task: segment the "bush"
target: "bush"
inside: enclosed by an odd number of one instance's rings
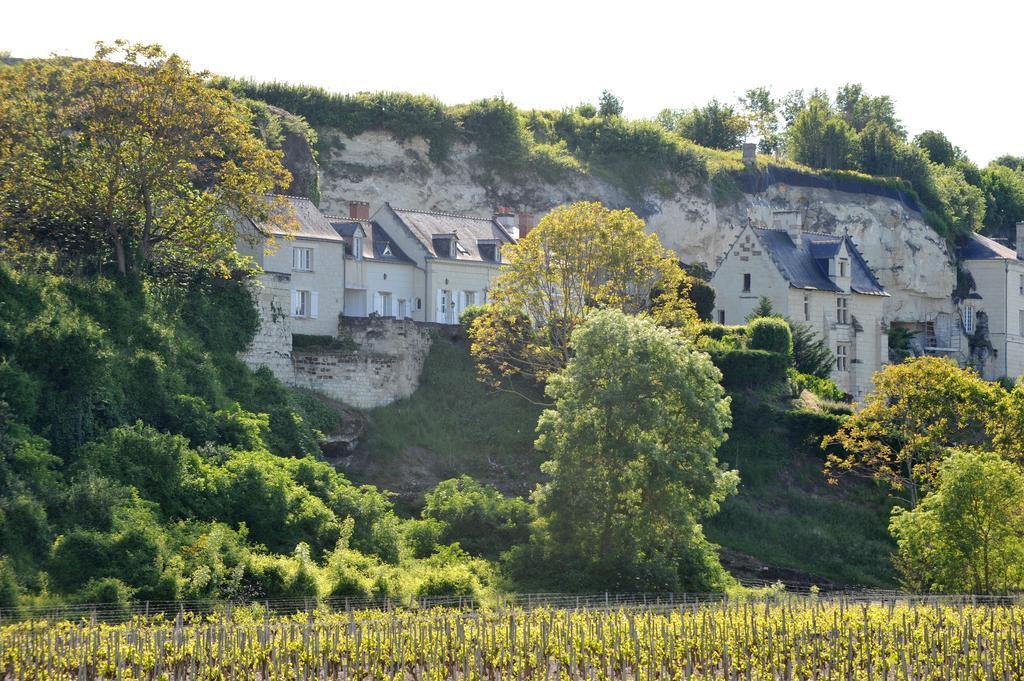
[[[426,504],[422,514],[425,519],[432,519],[442,524],[443,528],[439,543],[448,544],[457,542],[469,554],[492,558],[516,544],[525,542],[528,538],[528,526],[530,519],[530,508],[526,501],[518,498],[507,498],[493,487],[482,485],[468,476],[442,481],[435,489],[426,494]]]
[[[71,600],[78,603],[91,604],[117,605],[123,614],[127,614],[134,592],[131,588],[118,579],[114,578],[101,578],[89,582],[76,593]],[[105,614],[110,614],[109,609],[105,607]]]
[[[801,409],[784,412],[783,420],[791,441],[794,446],[806,448],[810,452],[821,453],[820,444],[823,437],[835,434],[842,422],[843,417],[833,414]]]
[[[789,373],[791,379],[799,390],[807,390],[813,394],[825,400],[842,401],[846,399],[846,395],[832,380],[809,374],[799,373],[796,369],[791,369]]]
[[[786,381],[787,358],[780,354],[763,350],[731,350],[724,352],[710,352],[711,359],[723,374],[722,385],[730,389],[755,388]]]
[[[424,518],[424,519],[408,521],[404,527],[404,536],[406,544],[415,558],[426,558],[433,554],[438,546],[442,543],[442,536],[447,529],[446,524],[433,518]]]
[[[732,326],[713,323],[703,325],[701,335],[706,336],[715,340],[738,339],[739,343],[738,347],[744,343],[747,335],[747,328],[744,326]]]
[[[763,350],[781,355],[786,359],[787,363],[791,362],[793,351],[793,340],[789,325],[784,319],[772,317],[760,317],[751,321],[747,327],[748,347],[753,350]]]
[[[485,305],[471,305],[466,307],[460,316],[459,322],[464,331],[468,334],[473,323],[480,315],[484,313],[487,309]]]

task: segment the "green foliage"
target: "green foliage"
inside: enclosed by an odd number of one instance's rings
[[[614,116],[621,116],[623,112],[623,105],[621,100],[608,90],[604,90],[599,100],[598,115],[603,117]]]
[[[747,326],[747,346],[752,350],[764,350],[782,355],[788,363],[793,357],[793,339],[788,322],[780,318],[772,317],[760,317],[751,321]]]
[[[731,390],[761,388],[786,381],[786,370],[790,361],[783,355],[763,350],[745,349],[723,351],[709,351],[711,359],[722,374],[722,384]]]
[[[800,373],[813,375],[823,379],[829,379],[835,360],[831,350],[825,339],[819,336],[809,324],[789,322],[793,344],[793,366]]]
[[[952,166],[964,156],[962,151],[951,143],[943,132],[932,130],[928,130],[921,133],[914,138],[914,144],[923,149],[927,153],[930,160],[934,163],[947,166]]]
[[[474,322],[477,317],[484,313],[486,309],[485,305],[481,305],[477,304],[468,306],[464,309],[459,319],[460,324],[464,331],[468,333]]]
[[[810,100],[806,108],[801,111],[787,130],[787,148],[793,160],[813,168],[838,169],[851,168],[853,155],[857,147],[856,132],[845,120],[831,111],[827,100],[815,97]]]
[[[986,212],[986,200],[983,190],[968,183],[961,168],[932,164],[931,173],[938,194],[955,235],[967,235],[982,229]]]
[[[443,527],[438,543],[449,544],[457,542],[469,554],[493,559],[515,545],[525,543],[528,538],[528,527],[531,517],[529,505],[522,499],[505,497],[495,488],[478,483],[468,476],[444,481],[425,496],[425,504],[422,514],[424,520],[435,520]]]
[[[593,313],[573,335],[574,357],[563,372],[549,379],[547,392],[556,405],[543,413],[537,427],[537,448],[552,458],[543,467],[552,479],[536,491],[539,517],[537,544],[548,557],[543,570],[564,588],[658,589],[721,589],[728,580],[700,530],[700,519],[714,513],[723,499],[736,489],[736,475],[719,467],[715,455],[730,421],[728,401],[718,383],[719,374],[705,356],[675,332],[611,309]],[[529,553],[522,552],[512,560],[529,560]]]
[[[758,303],[754,308],[747,316],[745,321],[749,322],[761,318],[780,317],[774,312],[772,303],[770,298],[766,296],[759,296]]]
[[[721,103],[714,99],[703,107],[695,108],[691,110],[674,110],[666,109],[659,113],[656,119],[660,125],[699,145],[713,149],[732,150],[740,147],[749,128],[748,120],[730,105]]]
[[[690,277],[689,281],[688,296],[699,319],[706,321],[710,321],[715,307],[715,290],[710,284],[703,280],[696,277]]]
[[[994,163],[981,172],[981,187],[984,193],[987,208],[985,214],[985,227],[987,232],[993,234],[1011,234],[1017,222],[1024,221],[1024,172],[1012,169],[1002,164]]]
[[[993,453],[964,451],[953,453],[942,462],[935,487],[915,509],[893,509],[891,529],[899,547],[898,566],[907,586],[912,589],[989,594],[1017,592],[1024,583],[1024,476],[1019,467]]]
[[[823,399],[835,401],[842,401],[846,399],[845,393],[830,379],[811,374],[801,373],[797,370],[793,369],[790,374],[792,379],[799,390],[806,390]]]

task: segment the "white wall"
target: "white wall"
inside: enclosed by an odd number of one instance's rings
[[[292,318],[293,333],[336,336],[339,318],[344,308],[344,242],[297,237],[293,239],[276,239],[276,251],[264,255],[264,269],[267,274],[286,274],[291,278],[287,286],[290,291],[306,290],[316,294],[316,316],[294,317],[289,299],[287,312]],[[311,248],[313,252],[312,272],[298,271],[293,268],[293,252],[294,248]]]
[[[996,351],[996,356],[989,359],[982,373],[984,378],[991,380],[1004,376],[1015,378],[1024,374],[1024,335],[1021,328],[1021,312],[1024,308],[1024,297],[1021,293],[1021,278],[1024,274],[1024,262],[1007,260],[969,260],[964,263],[974,279],[976,291],[982,296],[982,300],[968,300],[963,304],[973,304],[976,310],[983,310],[988,317],[990,341]]]
[[[718,323],[720,310],[725,312],[724,323],[732,325],[743,324],[746,318],[758,304],[760,297],[766,296],[771,300],[774,312],[790,317],[789,285],[770,258],[752,229],[748,227],[741,234],[713,276],[710,282],[716,293],[716,308],[712,319]],[[751,274],[750,292],[743,291],[743,274]]]

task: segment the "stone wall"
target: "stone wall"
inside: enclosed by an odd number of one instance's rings
[[[387,318],[342,318],[338,328],[339,337],[350,337],[357,349],[346,351],[297,351],[292,348],[292,319],[284,313],[289,294],[288,283],[276,275],[263,275],[256,301],[261,313],[261,327],[249,349],[240,358],[253,369],[266,365],[279,380],[288,385],[310,389],[354,407],[364,409],[382,406],[411,395],[418,386],[421,371],[431,343],[433,325]]]

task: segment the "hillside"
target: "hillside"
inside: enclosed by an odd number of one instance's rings
[[[822,472],[823,457],[808,435],[808,424],[788,410],[788,403],[734,395],[734,427],[718,459],[741,473],[740,493],[726,501],[720,514],[706,523],[708,538],[722,546],[724,564],[742,578],[831,581],[840,584],[893,586],[896,578],[889,559],[894,547],[887,530],[889,506],[884,492],[869,485],[828,486]],[[460,338],[440,337],[435,341],[425,366],[420,389],[410,398],[368,413],[369,430],[355,454],[339,461],[343,471],[355,481],[377,485],[398,494],[396,504],[406,514],[421,508],[423,494],[445,478],[466,474],[511,494],[526,495],[541,477],[538,458],[532,447],[533,431],[541,408],[513,395],[492,393],[476,380],[466,345]]]

